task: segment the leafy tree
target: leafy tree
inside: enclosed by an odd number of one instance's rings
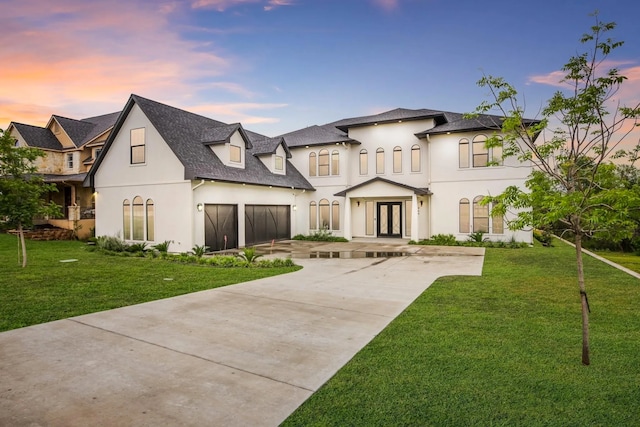
[[[595,12],[595,24],[580,40],[587,47],[586,51],[570,58],[562,69],[565,77],[559,82],[567,89],[557,91],[547,102],[541,113],[541,119],[533,122],[523,118],[524,110],[516,89],[502,78],[484,75],[478,82],[479,86],[489,89],[491,99],[480,104],[475,113],[498,111],[501,117],[499,125],[504,135],[504,157],[514,156],[533,165],[533,171],[526,183],[526,188],[510,187],[500,195],[485,198],[484,203],[494,203],[492,214],[505,215],[506,211],[514,210],[513,219],[508,221],[509,228],[515,230],[527,227],[547,228],[559,223],[575,238],[577,275],[582,312],[582,364],[590,365],[589,338],[589,304],[585,285],[582,254],[582,238],[605,235],[614,240],[631,237],[636,225],[629,215],[640,206],[638,189],[627,184],[612,162],[636,161],[639,146],[629,151],[621,149],[621,144],[639,122],[640,104],[630,108],[614,103],[614,97],[626,79],[615,67],[602,72],[606,58],[624,43],[607,37],[607,33],[615,28],[615,23],[603,23]],[[489,147],[503,144],[499,137],[495,135],[486,142]],[[556,123],[549,139],[544,132],[552,123]]]
[[[8,133],[0,129],[0,218],[5,218],[9,226],[17,228],[22,256],[22,268],[27,265],[27,256],[23,229],[32,226],[34,217],[39,215],[60,216],[60,208],[52,202],[46,204],[42,196],[50,191],[57,191],[54,184],[45,184],[42,176],[37,173],[37,168],[34,162],[45,154],[42,150],[28,147],[16,147],[14,138]]]

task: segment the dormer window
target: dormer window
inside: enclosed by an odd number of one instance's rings
[[[277,155],[275,157],[275,170],[278,171],[283,171],[284,167],[284,161],[283,156]]]
[[[241,152],[242,154],[242,148],[239,146],[234,145],[230,144],[229,147],[229,154],[230,162],[239,163],[241,163],[242,159]]]

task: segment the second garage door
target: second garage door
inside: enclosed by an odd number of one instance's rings
[[[245,205],[245,245],[249,246],[274,240],[290,239],[290,205]]]

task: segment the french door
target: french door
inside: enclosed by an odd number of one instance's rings
[[[377,232],[378,237],[401,237],[402,233],[402,202],[377,202],[377,209],[378,227]]]

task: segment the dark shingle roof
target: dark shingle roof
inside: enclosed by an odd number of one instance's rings
[[[459,113],[444,112],[445,122],[437,123],[435,127],[416,134],[417,138],[423,138],[429,135],[434,135],[458,132],[486,130],[500,130],[502,125],[503,118],[502,116],[482,114],[475,117],[467,118],[462,114]],[[539,122],[538,120],[523,119],[524,125],[531,125]]]
[[[85,173],[73,174],[68,175],[54,174],[43,174],[43,178],[46,183],[53,183],[72,182],[76,182],[80,183],[84,181],[87,175],[86,171]]]
[[[80,120],[72,119],[60,116],[54,115],[51,118],[56,120],[71,139],[76,147],[81,147],[105,132],[114,125],[120,113],[118,112],[104,115],[92,117]]]
[[[267,155],[271,154],[275,154],[278,146],[282,145],[286,153],[287,159],[292,157],[289,149],[287,145],[282,137],[270,138],[263,137],[265,138],[254,139],[253,144],[253,150],[251,151],[254,156]]]
[[[380,177],[376,177],[356,185],[355,185],[333,195],[339,197],[345,197],[349,192],[358,188],[363,187],[375,182],[383,182],[392,185],[407,189],[414,192],[417,195],[432,195],[431,191],[427,188],[420,188],[414,187],[401,183],[396,182],[385,178]]]
[[[132,94],[126,106],[105,146],[106,152],[134,104],[138,106],[156,129],[184,167],[185,179],[191,180],[202,179],[239,183],[314,190],[311,185],[292,164],[288,163],[286,169],[286,175],[273,174],[257,157],[253,156],[252,148],[248,148],[244,168],[227,167],[202,140],[206,133],[216,138],[228,131],[230,125]],[[239,124],[238,128],[247,140],[247,147],[252,147],[254,141],[267,138],[262,135],[244,130]],[[105,156],[100,156],[94,165],[87,184],[93,185],[93,176]],[[221,128],[220,132],[211,130],[216,128]]]
[[[355,143],[359,144],[359,142],[349,138],[345,132],[338,129],[332,124],[326,124],[328,125],[319,126],[315,125],[285,134],[280,136],[285,139],[286,145],[292,148],[299,147],[339,143]]]
[[[116,112],[98,116],[83,119],[80,121],[92,123],[94,126],[81,142],[79,146],[82,146],[90,142],[105,132],[113,127],[120,114],[120,111]]]
[[[38,148],[52,150],[63,150],[64,148],[49,129],[25,124],[12,122],[11,123],[24,139],[28,146]]]
[[[351,127],[371,125],[377,123],[387,123],[401,121],[419,120],[420,119],[441,117],[444,113],[441,111],[426,109],[416,109],[418,110],[398,108],[389,111],[374,115],[364,116],[344,119],[330,124],[337,128],[346,132]]]

